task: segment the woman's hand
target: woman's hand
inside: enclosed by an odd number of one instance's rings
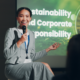
[[[27,33],[24,33],[21,37],[20,39],[21,43],[25,42],[27,39]]]
[[[55,50],[62,44],[58,43],[55,43],[48,48],[51,50]]]
[[[20,39],[17,43],[17,47],[19,48],[22,43],[27,40],[27,34],[26,33],[22,35]]]
[[[55,50],[62,44],[58,43],[54,43],[54,44],[50,46],[50,47],[46,49],[46,53],[47,52],[51,50]]]

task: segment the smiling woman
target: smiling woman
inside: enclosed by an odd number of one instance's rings
[[[43,49],[43,50],[36,53],[35,52],[35,40],[34,33],[27,28],[29,23],[31,20],[32,13],[30,9],[29,8],[21,7],[23,8],[19,8],[17,12],[17,20],[19,24],[19,27],[17,28],[11,28],[6,32],[4,44],[4,53],[6,60],[5,65],[6,63],[5,70],[5,74],[7,78],[17,80],[21,79],[26,80],[51,80],[54,75],[54,74],[51,69],[49,65],[47,63],[41,62],[32,62],[38,59],[43,57],[43,56],[47,55],[47,52],[51,50],[56,50],[59,46],[60,44],[59,43],[55,43],[46,49]],[[26,28],[25,34],[24,32],[23,34],[22,28],[24,25]]]
[[[23,25],[25,25],[27,27],[30,21],[31,21],[31,16],[32,16],[32,14],[30,10],[28,11],[29,10],[23,9],[21,11],[19,9],[17,13],[17,20],[20,25],[19,27],[22,28]],[[19,11],[20,11],[20,12]],[[30,11],[30,12],[29,11]]]

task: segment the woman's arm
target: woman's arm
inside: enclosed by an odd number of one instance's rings
[[[17,43],[16,43],[12,45],[13,41],[15,37],[14,32],[15,31],[11,29],[13,28],[9,28],[6,33],[4,43],[4,55],[6,59],[8,59],[12,57],[16,54],[17,55],[20,50],[21,49],[17,47]]]
[[[35,37],[33,37],[33,48],[31,52],[31,59],[34,61],[38,59],[43,57],[43,56],[47,55],[47,51],[48,52],[51,50],[56,50],[59,46],[60,44],[59,43],[55,43],[48,48],[41,51],[35,53]]]
[[[17,47],[19,48],[22,43],[24,43],[25,40],[26,42],[27,38],[27,34],[25,32],[17,42]]]

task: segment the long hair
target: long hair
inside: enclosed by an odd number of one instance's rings
[[[78,35],[74,35],[70,40],[67,47],[67,74],[70,80],[80,80],[80,76],[79,78],[80,72],[80,34],[76,34]]]

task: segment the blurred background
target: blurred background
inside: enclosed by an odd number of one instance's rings
[[[48,21],[49,18],[49,21],[67,21],[72,23],[72,27],[71,28],[63,27],[65,28],[61,27],[60,28],[58,27],[54,27],[50,28],[46,26],[46,27],[36,25],[33,29],[31,25],[29,27],[30,30],[35,31],[51,31],[55,29],[56,31],[60,30],[64,30],[68,32],[71,32],[71,36],[73,36],[75,34],[80,33],[80,3],[79,5],[80,1],[80,0],[59,0],[61,1],[57,0],[33,0],[35,1],[29,0],[0,0],[0,80],[7,80],[4,74],[4,70],[5,62],[3,51],[4,45],[4,38],[6,30],[11,27],[17,27],[18,25],[16,19],[16,14],[15,14],[17,9],[22,6],[25,6],[30,8],[31,10],[34,9],[39,8],[37,9],[42,10],[44,7],[47,10],[52,10],[57,9],[55,10],[62,9],[63,9],[69,12],[71,11],[71,15],[69,19],[67,17],[63,17],[59,16],[58,17],[54,16],[42,17],[44,16],[38,16],[34,15],[32,18],[34,21],[34,19],[38,20],[39,19]],[[39,37],[38,37],[36,40],[37,43],[40,43],[38,44],[36,44],[36,51],[42,50],[43,48],[43,43],[45,44],[44,48],[46,48],[53,43],[57,41],[56,40],[62,44],[60,48],[56,51],[52,51],[49,53],[47,54],[49,55],[37,61],[43,61],[48,63],[51,67],[55,74],[55,75],[58,74],[65,72],[66,60],[66,47],[69,40],[70,39],[64,38],[52,38],[44,37],[46,38],[42,37],[43,38]],[[50,40],[50,44],[49,42]],[[38,47],[39,45],[39,49]]]

